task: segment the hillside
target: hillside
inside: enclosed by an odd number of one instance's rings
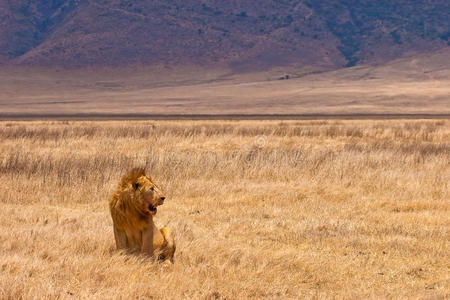
[[[54,66],[70,68],[93,66],[190,66],[195,65],[221,67],[230,67],[235,71],[263,70],[278,66],[313,66],[317,71],[361,64],[386,62],[399,57],[415,55],[448,47],[450,2],[446,0],[420,1],[356,1],[352,0],[298,1],[264,0],[257,1],[185,0],[166,1],[88,0],[56,0],[52,1],[0,0],[0,63],[4,65],[43,66]]]

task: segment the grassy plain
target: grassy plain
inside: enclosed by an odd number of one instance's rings
[[[309,121],[39,121],[25,122],[5,121],[0,123],[0,299],[85,298],[259,299],[264,298],[286,299],[335,297],[340,298],[417,298],[448,299],[450,295],[450,233],[450,120],[317,120]],[[174,266],[166,267],[140,257],[115,252],[112,225],[107,206],[107,200],[122,174],[132,166],[144,166],[165,190],[168,199],[155,218],[157,224],[170,226],[175,233],[178,246]]]
[[[94,115],[112,119],[123,113],[131,118],[136,114],[179,115],[192,114],[346,114],[450,114],[450,48],[436,54],[398,60],[379,66],[362,66],[318,73],[316,69],[284,67],[263,72],[237,74],[227,69],[210,69],[195,67],[188,67],[175,70],[162,68],[153,69],[67,70],[56,70],[25,68],[0,68],[0,118],[13,117],[71,116],[82,113],[86,117]],[[286,74],[290,75],[289,80],[281,80]]]

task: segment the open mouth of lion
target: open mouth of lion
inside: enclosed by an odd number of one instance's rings
[[[157,211],[157,208],[151,204],[149,204],[148,207],[149,213],[153,215],[155,215]]]

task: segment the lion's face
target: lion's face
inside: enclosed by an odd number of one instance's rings
[[[138,178],[134,187],[137,193],[140,193],[138,198],[141,203],[140,204],[144,213],[151,215],[155,215],[157,211],[157,206],[162,205],[165,199],[165,197],[159,187],[155,185],[150,177],[144,175]]]

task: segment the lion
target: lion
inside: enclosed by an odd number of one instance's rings
[[[147,176],[143,168],[135,168],[126,173],[121,179],[114,193],[110,199],[109,204],[114,230],[115,241],[118,250],[128,250],[141,253],[153,257],[154,253],[159,253],[158,260],[168,263],[173,263],[175,250],[176,248],[172,232],[169,228],[165,227],[159,230],[153,222],[153,218],[157,212],[157,207],[164,203],[165,198],[160,189],[153,181],[151,177]]]

